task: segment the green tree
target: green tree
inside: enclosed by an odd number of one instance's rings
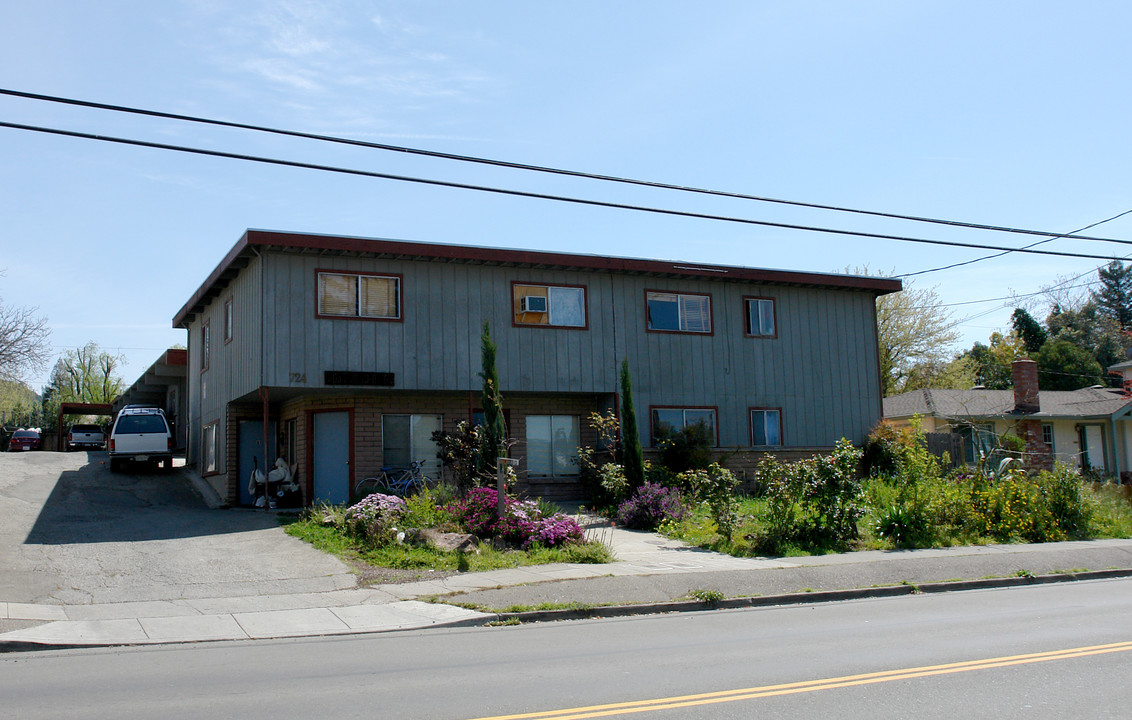
[[[622,454],[629,494],[644,484],[644,467],[643,456],[632,394],[632,386],[628,359],[624,358],[622,363],[620,373],[622,425]]]
[[[878,297],[876,302],[878,335],[883,392],[887,395],[903,392],[915,366],[937,363],[942,365],[949,360],[953,351],[951,347],[959,338],[949,312],[943,305],[934,288],[916,288],[911,281],[905,281],[903,291]]]
[[[971,348],[960,355],[961,359],[967,359],[972,363],[977,383],[989,389],[1008,389],[1012,387],[1012,362],[1025,356],[1024,345],[1014,334],[1006,335],[996,332],[989,337],[990,346],[977,341]]]
[[[120,367],[125,364],[125,356],[110,354],[93,341],[80,348],[66,351],[56,362],[44,392],[45,416],[53,421],[61,403],[68,402],[103,404],[112,403],[124,389],[125,384],[119,373]]]
[[[976,363],[968,354],[962,354],[953,360],[946,362],[935,361],[916,364],[910,368],[902,390],[904,392],[930,388],[937,389],[969,389],[977,384]]]
[[[1089,300],[1075,307],[1056,306],[1047,318],[1046,324],[1052,340],[1064,340],[1089,352],[1103,370],[1112,365],[1125,359],[1123,349],[1127,336],[1115,319],[1103,313],[1095,302]],[[1119,381],[1113,380],[1112,385],[1117,386]]]
[[[1069,341],[1061,339],[1056,339],[1047,342],[1038,353],[1036,358],[1039,374],[1039,387],[1044,390],[1073,390],[1102,383],[1102,367],[1086,348],[1080,347]]]
[[[481,337],[481,359],[482,369],[480,376],[483,382],[481,400],[484,416],[484,423],[482,427],[478,469],[483,474],[494,476],[498,457],[506,457],[506,430],[503,409],[503,399],[500,389],[496,361],[497,348],[491,338],[489,323],[485,321]]]
[[[1037,353],[1049,337],[1048,331],[1023,308],[1016,308],[1011,316],[1014,333],[1022,342],[1027,353],[1033,355]]]
[[[1101,285],[1100,290],[1091,292],[1091,298],[1102,314],[1112,320],[1123,330],[1132,330],[1132,265],[1124,265],[1120,260],[1114,260],[1108,265],[1098,269],[1098,275]]]

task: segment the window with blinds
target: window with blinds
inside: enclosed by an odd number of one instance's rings
[[[711,310],[711,299],[709,295],[656,292],[646,292],[647,314],[647,329],[654,331],[699,333],[708,334],[712,333]]]
[[[388,276],[318,272],[318,316],[337,317],[347,317],[396,320],[400,318],[400,277]]]

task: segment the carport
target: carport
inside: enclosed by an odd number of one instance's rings
[[[63,422],[64,415],[96,415],[111,416],[114,411],[110,404],[63,402],[60,406],[57,416],[57,451],[62,452],[65,448],[65,439],[66,433]]]
[[[141,405],[161,407],[173,429],[175,449],[183,450],[187,444],[186,435],[187,423],[181,421],[188,416],[185,411],[187,400],[186,384],[187,362],[187,350],[179,348],[170,348],[163,353],[139,378],[111,404],[115,414],[127,405]]]

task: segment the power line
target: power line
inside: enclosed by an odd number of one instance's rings
[[[0,122],[1,127],[76,138],[214,157],[381,179],[512,196],[665,215],[838,235],[964,248],[1018,252],[1030,254],[1103,260],[1110,260],[1112,256],[1047,250],[1041,250],[939,240],[768,221],[745,218],[604,201],[416,177],[273,158],[131,139],[44,127],[5,122]],[[1106,242],[1132,244],[1132,240],[1113,240],[1099,239]]]
[[[1012,252],[1017,252],[1046,243],[1058,238],[1078,238],[1082,239],[1088,236],[1078,236],[1074,234],[1117,219],[1132,212],[1132,208],[1114,216],[1091,224],[1070,232],[1030,244],[1016,250],[1010,250],[970,260],[930,269],[895,276],[901,278],[910,277],[960,267],[1003,256]]]
[[[1042,236],[1049,236],[1045,242],[1064,237],[1070,234],[884,212],[769,197],[608,175],[415,148],[270,127],[132,107],[0,88],[0,94],[34,100],[238,129],[409,154],[514,169],[662,189],[816,209],[990,231]],[[1106,242],[1132,242],[1091,236],[1073,236],[1077,239]]]

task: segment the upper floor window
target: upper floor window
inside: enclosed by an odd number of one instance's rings
[[[578,286],[541,285],[535,284],[513,283],[513,315],[515,324],[555,327],[585,328],[587,325],[586,288]]]
[[[708,334],[712,333],[711,304],[711,296],[704,294],[688,294],[651,291],[646,292],[647,311],[647,329],[651,331],[698,333]]]
[[[768,338],[776,338],[776,325],[775,302],[774,298],[756,297],[744,297],[746,322],[745,332],[748,336]]]
[[[713,447],[717,445],[716,426],[716,410],[711,408],[654,407],[651,410],[651,432],[654,446],[660,440],[691,427],[702,425]]]
[[[781,411],[777,409],[757,409],[750,410],[751,420],[751,445],[758,447],[762,446],[773,447],[782,445]]]
[[[318,275],[318,316],[323,317],[338,317],[401,320],[401,278],[396,276],[368,275],[364,274],[320,271]]]
[[[224,304],[224,342],[227,343],[231,341],[233,336],[233,302],[232,298],[228,298]]]
[[[208,370],[210,363],[210,323],[206,319],[201,326],[201,371]]]

